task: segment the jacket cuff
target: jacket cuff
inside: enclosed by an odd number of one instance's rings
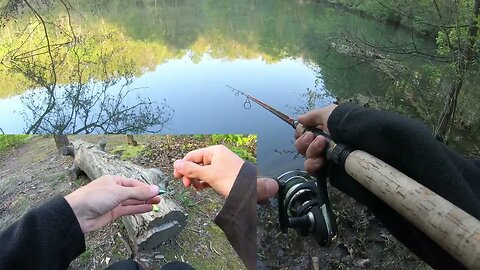
[[[362,107],[356,104],[352,103],[343,103],[339,105],[331,112],[327,124],[330,134],[333,138],[337,137],[334,134],[342,132],[342,130],[347,119],[354,109],[362,108]]]
[[[73,210],[63,196],[56,196],[55,197],[43,205],[39,207],[39,211],[45,212],[45,216],[49,216],[51,219],[51,226],[58,228],[59,235],[62,237],[61,249],[64,253],[65,257],[68,261],[72,261],[78,257],[82,253],[86,250],[85,242],[85,238],[77,218],[75,215]]]
[[[256,183],[257,171],[255,166],[245,161],[238,175],[223,207],[219,213],[215,218],[214,221],[224,232],[227,238],[234,249],[248,269],[256,269],[256,225],[257,221],[256,210]]]

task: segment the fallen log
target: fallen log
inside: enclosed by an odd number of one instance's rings
[[[139,180],[149,184],[155,184],[166,190],[166,187],[168,178],[158,169],[153,168],[147,169],[127,161],[120,160],[114,156],[103,151],[106,142],[102,142],[99,146],[79,140],[74,140],[66,146],[64,145],[60,147],[61,153],[66,156],[72,156],[74,165],[70,173],[71,177],[77,178],[79,174],[83,172],[92,180],[96,179],[104,175],[117,175]],[[131,240],[136,250],[149,250],[159,245],[168,240],[175,238],[186,225],[187,215],[181,207],[171,198],[167,195],[162,195],[162,200],[158,205],[160,211],[122,217],[123,222]]]

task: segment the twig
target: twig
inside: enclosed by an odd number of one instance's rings
[[[27,0],[24,0],[25,4],[34,12],[35,16],[39,19],[42,24],[44,31],[45,36],[47,44],[48,53],[51,61],[51,66],[54,84],[53,82],[53,85],[56,85],[57,80],[56,69],[54,60],[53,55],[51,50],[50,41],[47,29],[46,24],[44,20],[37,11],[38,10],[35,10]]]
[[[209,242],[209,246],[210,250],[211,250],[217,254],[217,255],[221,255],[220,254],[212,245],[212,243],[210,240]]]
[[[133,254],[132,250],[129,244],[123,237],[120,233],[121,232],[117,232],[117,235],[122,242],[125,246],[127,250],[129,256],[130,258]]]
[[[194,229],[188,228],[185,229],[188,230],[195,232],[199,234],[202,234],[202,232]]]
[[[315,256],[313,257],[312,258],[312,268],[310,269],[315,270],[320,270],[319,262],[319,258]]]
[[[185,252],[184,248],[179,244],[177,240],[175,240],[176,245],[179,247],[180,247],[180,249],[184,252]]]

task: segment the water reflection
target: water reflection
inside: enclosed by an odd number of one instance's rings
[[[77,36],[72,28],[70,34],[72,39],[60,44],[52,45],[49,36],[45,33],[46,43],[44,47],[38,45],[33,47],[22,45],[15,50],[8,51],[4,57],[8,73],[13,73],[22,78],[26,84],[36,88],[22,95],[20,99],[21,103],[20,111],[25,125],[24,132],[28,134],[74,134],[107,133],[105,134],[160,132],[163,128],[172,118],[174,111],[164,101],[154,101],[140,95],[141,87],[131,87],[135,77],[135,66],[116,51],[95,51],[97,45],[91,46],[84,44],[90,42],[85,36]],[[36,34],[35,30],[23,31],[22,35],[29,33],[28,38]],[[103,42],[108,42],[109,35],[103,35]],[[136,98],[131,97],[136,93]]]
[[[21,97],[21,101],[24,108],[21,113],[26,124],[25,133],[30,134],[86,134],[97,133],[110,134],[139,133],[159,133],[168,123],[172,119],[174,110],[169,107],[164,100],[161,104],[138,95],[133,103],[129,102],[133,93],[139,89],[129,87],[133,81],[130,77],[120,77],[107,82],[95,82],[81,83],[77,85],[63,86],[56,87],[53,92],[47,88],[30,91]],[[119,89],[113,92],[110,88]]]
[[[441,107],[438,90],[442,84],[442,68],[420,61],[401,60],[403,67],[394,77],[370,64],[335,47],[347,36],[351,40],[357,35],[379,44],[395,40],[411,39],[411,34],[401,29],[390,28],[339,10],[332,6],[288,0],[227,0],[223,1],[203,0],[128,1],[110,0],[106,1],[72,1],[72,9],[69,16],[61,5],[50,8],[46,18],[51,21],[48,25],[56,68],[55,99],[64,100],[84,92],[71,89],[81,77],[87,95],[109,100],[118,95],[126,81],[120,78],[127,74],[131,81],[124,89],[139,89],[135,92],[143,101],[157,102],[148,111],[162,110],[167,105],[175,109],[175,117],[161,133],[257,133],[259,137],[258,162],[265,174],[278,174],[287,169],[297,168],[301,163],[290,162],[294,155],[292,130],[255,105],[248,111],[243,109],[243,101],[231,94],[226,85],[242,89],[289,114],[296,115],[315,107],[327,104],[337,97],[341,100],[355,98],[384,102],[386,107],[432,123]],[[0,42],[0,105],[0,127],[7,133],[21,132],[36,124],[32,113],[25,114],[32,120],[26,121],[18,114],[30,101],[45,106],[51,96],[41,82],[29,79],[30,74],[51,74],[51,60],[45,50],[31,51],[45,46],[45,35],[35,17],[27,12],[17,18],[17,23],[7,22],[2,31]],[[37,132],[48,132],[54,127],[70,132],[77,121],[67,121],[73,110],[66,109],[71,102],[57,102],[57,121],[45,120],[51,126]],[[465,108],[476,108],[479,98],[469,94],[464,101]],[[27,67],[39,66],[29,72],[18,72],[25,68],[13,68],[18,61],[28,59]],[[109,76],[116,77],[120,80],[101,95],[102,84],[108,83]],[[463,113],[471,124],[473,133],[479,118],[475,113]],[[132,106],[139,102],[133,94],[123,97],[123,105]],[[31,105],[27,110],[40,113],[48,107]],[[78,77],[77,58],[81,58],[82,76]],[[166,108],[165,119],[170,119],[172,110]],[[149,113],[146,122],[153,123],[154,114]],[[151,132],[163,126],[158,123],[150,127]],[[98,112],[102,106],[97,106],[90,114]],[[88,132],[105,132],[100,128]]]

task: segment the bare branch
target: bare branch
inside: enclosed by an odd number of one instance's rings
[[[44,20],[40,14],[35,10],[27,0],[23,0],[28,7],[32,10],[37,18],[41,23],[43,27],[45,36],[47,42],[47,46],[48,52],[51,62],[51,70],[53,78],[53,82],[52,85],[56,86],[57,78],[55,63],[54,58],[51,50],[50,41],[46,24]]]

